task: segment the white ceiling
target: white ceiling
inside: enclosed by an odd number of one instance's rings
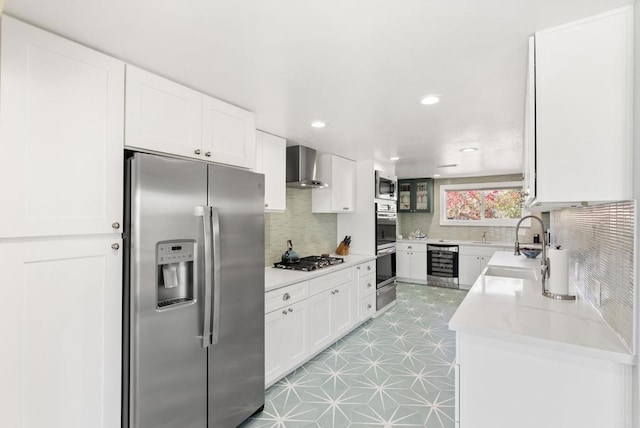
[[[254,112],[258,128],[308,146],[357,160],[371,159],[388,162],[390,156],[400,156],[395,169],[399,177],[486,175],[521,172],[522,138],[527,49],[527,37],[535,31],[632,3],[634,0],[189,0],[4,0],[7,13]],[[443,100],[435,106],[422,106],[417,102],[424,94],[440,94]],[[310,129],[309,122],[319,119],[328,123],[323,130]],[[459,163],[456,169],[438,170],[435,165]],[[475,153],[461,153],[458,149],[471,146],[481,149]]]

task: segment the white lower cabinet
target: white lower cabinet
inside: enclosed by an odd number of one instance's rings
[[[357,294],[355,276],[352,268],[341,271],[310,281],[310,291],[311,295],[309,299],[310,315],[310,327],[309,331],[310,341],[310,350],[312,354],[322,349],[350,330],[356,324],[357,303],[356,296]]]
[[[473,285],[480,274],[496,251],[509,251],[509,248],[499,247],[464,246],[463,246],[459,246],[459,284],[462,286],[469,286]]]
[[[371,317],[375,312],[375,260],[334,272],[306,281],[267,292],[265,296],[265,383],[268,387],[300,365],[349,332],[361,322]],[[373,287],[366,287],[370,282]]]
[[[61,428],[110,427],[120,426],[121,389],[122,256],[120,236],[101,238],[0,243],[0,258],[3,268],[3,277],[0,288],[6,303],[0,313],[0,322],[3,328],[0,358],[0,399],[3,411],[3,426],[29,428],[46,427]]]
[[[401,279],[417,282],[426,283],[427,277],[427,256],[426,243],[398,243],[396,256],[397,258],[397,270],[396,272],[398,279],[403,280]]]
[[[573,427],[588,428],[606,428],[631,427],[631,387],[630,383],[632,366],[604,359],[585,356],[575,353],[465,333],[457,333],[456,352],[459,366],[456,370],[456,422],[462,427],[485,428],[538,428],[542,427],[555,428]]]
[[[309,311],[308,301],[304,301],[272,311],[265,316],[265,383],[269,384],[288,372],[288,370],[304,361],[309,355],[308,331],[309,325],[308,315]]]

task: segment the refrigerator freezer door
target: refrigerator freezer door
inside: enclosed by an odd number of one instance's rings
[[[129,414],[128,421],[131,428],[205,428],[207,419],[207,350],[202,347],[204,260],[203,220],[196,208],[207,204],[207,168],[205,164],[136,153],[129,162],[130,190],[129,265],[130,273],[126,288],[129,293],[129,391]],[[166,284],[163,271],[175,268],[182,275],[178,284]]]
[[[219,244],[213,251],[218,251],[219,269],[215,276],[213,296],[219,295],[219,305],[214,305],[214,310],[219,307],[217,316],[218,342],[209,347],[209,427],[234,427],[264,405],[264,202],[263,175],[221,166],[209,165],[209,205],[219,210]]]

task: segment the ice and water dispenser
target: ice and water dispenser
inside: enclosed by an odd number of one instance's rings
[[[191,301],[194,299],[194,263],[195,241],[165,241],[157,243],[156,247],[157,285],[157,307],[163,309],[175,305]]]

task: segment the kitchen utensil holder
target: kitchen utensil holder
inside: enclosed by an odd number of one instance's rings
[[[345,256],[349,254],[349,248],[344,242],[340,242],[340,243],[335,251],[336,254]]]

